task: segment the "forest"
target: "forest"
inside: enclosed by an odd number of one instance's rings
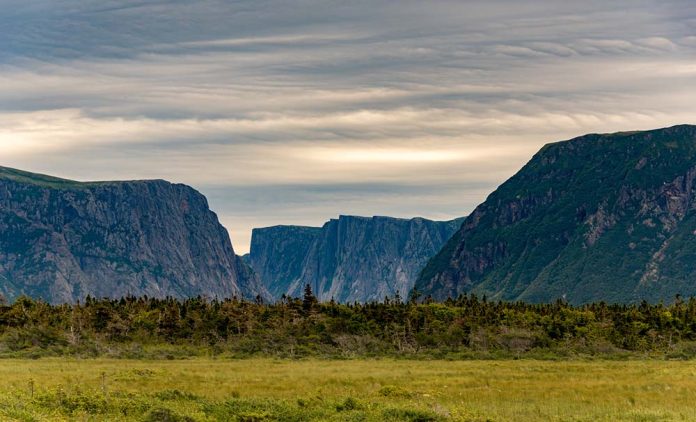
[[[672,304],[617,304],[595,303],[575,307],[561,301],[549,304],[493,301],[473,295],[464,295],[438,304],[426,298],[422,301],[386,298],[380,303],[351,304],[319,303],[307,287],[303,298],[284,297],[276,303],[232,299],[210,300],[199,297],[184,300],[126,297],[119,300],[86,298],[83,303],[54,305],[24,297],[0,307],[0,357],[33,357],[56,356],[176,359],[190,356],[269,357],[289,358],[318,357],[334,358],[377,357],[476,359],[488,358],[651,357],[686,359],[696,356],[696,300],[677,297]]]

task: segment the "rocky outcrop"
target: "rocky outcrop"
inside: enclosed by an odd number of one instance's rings
[[[404,299],[412,287],[419,271],[457,229],[461,223],[461,219],[444,222],[437,222],[419,218],[409,220],[386,217],[365,217],[341,216],[330,221],[320,228],[291,226],[278,226],[253,230],[250,255],[248,261],[258,274],[266,287],[277,298],[284,294],[296,297],[302,296],[305,284],[309,284],[320,301],[333,299],[340,302],[366,302],[399,295]]]
[[[659,130],[601,135],[594,134],[545,146],[527,165],[490,195],[465,221],[461,228],[424,269],[416,284],[417,291],[440,300],[463,293],[472,292],[495,299],[545,302],[563,298],[574,303],[596,301],[623,302],[672,300],[677,293],[686,296],[696,295],[696,204],[693,199],[696,174],[696,126],[683,125]]]
[[[23,294],[56,303],[77,301],[87,296],[116,298],[127,295],[159,297],[171,296],[179,298],[201,295],[207,297],[252,297],[268,294],[251,270],[235,255],[227,232],[209,208],[205,197],[190,187],[158,180],[144,181],[81,183],[0,167],[0,293],[11,299]]]

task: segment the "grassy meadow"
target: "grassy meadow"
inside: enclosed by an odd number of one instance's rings
[[[539,421],[643,421],[696,420],[693,399],[696,395],[696,363],[689,361],[552,361],[520,360],[489,361],[399,360],[300,360],[248,359],[130,360],[49,358],[37,360],[0,360],[0,420],[38,421],[42,420],[243,421],[333,420],[338,421]]]

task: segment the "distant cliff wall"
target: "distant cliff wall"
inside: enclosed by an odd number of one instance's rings
[[[413,286],[419,272],[431,256],[435,254],[458,228],[462,219],[438,222],[421,218],[405,219],[386,217],[365,217],[342,216],[329,221],[321,228],[290,226],[278,226],[254,230],[248,261],[259,275],[266,288],[277,298],[284,294],[301,297],[305,285],[309,284],[319,299],[326,300],[334,299],[341,302],[381,300],[386,296],[401,295],[404,299]]]

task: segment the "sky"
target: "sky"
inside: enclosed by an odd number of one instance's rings
[[[466,215],[500,184],[523,166],[542,145],[588,133],[649,129],[696,121],[696,1],[449,1],[427,0],[276,1],[0,0],[0,165],[80,180],[164,179],[191,185],[204,193],[230,234],[237,254],[248,251],[252,228],[281,224],[318,225],[341,214],[448,219]]]

